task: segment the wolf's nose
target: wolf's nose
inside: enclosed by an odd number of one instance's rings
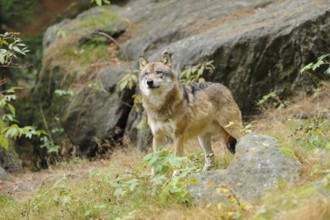
[[[147,84],[149,87],[153,86],[154,81],[153,80],[149,80],[148,79]]]

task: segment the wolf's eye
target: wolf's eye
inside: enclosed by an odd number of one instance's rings
[[[144,75],[147,76],[149,75],[149,72],[145,72]]]
[[[160,76],[164,75],[163,74],[163,72],[159,71],[157,71],[156,74]]]

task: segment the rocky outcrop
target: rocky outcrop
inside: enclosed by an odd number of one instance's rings
[[[80,146],[83,151],[90,146],[94,149],[99,140],[121,139],[125,130],[133,144],[142,149],[147,149],[150,133],[147,129],[143,130],[135,129],[142,117],[131,109],[133,101],[131,95],[135,92],[131,90],[122,91],[116,83],[127,71],[132,71],[137,68],[137,57],[144,54],[156,60],[165,49],[173,53],[174,67],[178,73],[187,67],[205,60],[214,60],[216,70],[214,74],[203,76],[209,81],[221,82],[230,88],[244,115],[251,113],[254,109],[256,101],[266,94],[275,90],[280,97],[302,91],[307,91],[311,82],[303,75],[299,74],[300,67],[328,52],[330,35],[330,2],[317,0],[282,1],[276,0],[227,1],[211,0],[204,1],[196,0],[169,1],[134,0],[120,6],[94,8],[79,15],[76,19],[64,21],[48,29],[44,37],[44,67],[40,73],[34,93],[38,97],[36,102],[41,102],[46,114],[56,114],[61,118],[63,126],[72,143]],[[91,82],[101,83],[105,89],[97,92],[89,88],[80,88],[73,98],[58,102],[54,94],[55,89],[67,89],[81,85],[85,86]],[[112,81],[103,81],[103,77],[108,77]]]
[[[9,177],[6,175],[6,171],[11,173],[18,172],[22,171],[22,163],[19,158],[16,152],[12,146],[11,145],[8,149],[4,149],[0,144],[0,166],[2,179],[3,178]],[[12,143],[9,144],[12,145]]]
[[[130,111],[133,104],[132,100],[133,90],[126,90],[122,91],[116,86],[116,82],[121,78],[121,72],[126,71],[119,67],[118,70],[110,69],[103,70],[99,77],[100,83],[102,85],[102,89],[98,89],[87,87],[80,91],[77,95],[73,97],[69,106],[66,114],[63,119],[63,125],[72,143],[76,145],[80,146],[81,155],[94,156],[97,145],[95,143],[101,145],[101,141],[112,144],[117,143],[121,143],[124,133]]]
[[[189,190],[193,197],[197,199],[202,199],[208,201],[219,201],[225,199],[218,188],[226,186],[230,188],[235,195],[245,200],[255,200],[266,194],[268,190],[275,186],[280,181],[290,182],[297,181],[299,177],[299,170],[300,166],[298,161],[294,158],[288,156],[281,152],[279,148],[280,144],[275,138],[263,135],[255,134],[250,134],[241,138],[236,146],[236,153],[233,160],[229,165],[226,170],[219,170],[198,174],[193,177],[198,179],[198,184],[189,186]]]
[[[6,170],[1,167],[0,168],[0,181],[5,181],[10,179],[10,175],[8,174]]]

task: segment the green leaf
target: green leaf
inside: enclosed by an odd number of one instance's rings
[[[102,0],[95,0],[95,1],[98,6],[102,6]]]
[[[15,46],[14,45],[12,49],[17,52],[20,53],[22,53],[21,49],[19,47]]]
[[[15,138],[13,139],[18,138],[16,137],[20,134],[18,126],[15,124],[12,125],[6,129],[5,133],[5,137],[8,138]]]
[[[133,81],[133,82],[137,83],[138,81],[138,79],[136,75],[132,75],[131,77]]]
[[[302,73],[306,71],[306,70],[310,70],[313,66],[314,63],[312,62],[308,64],[302,68],[301,67],[300,73]]]
[[[323,64],[326,63],[322,60],[318,60],[316,64],[313,65],[312,69],[313,71],[318,68]]]
[[[110,5],[112,3],[108,0],[103,0],[104,4],[106,5]]]
[[[206,82],[205,81],[205,79],[203,78],[201,78],[197,81],[200,83]]]
[[[120,84],[120,90],[123,91],[126,87],[128,83],[128,81],[127,80],[123,80]]]
[[[145,157],[144,155],[143,161],[146,162],[150,161],[153,155],[154,154],[151,153],[147,154]]]
[[[330,75],[330,64],[329,67],[326,71],[327,74]]]
[[[326,54],[321,56],[317,59],[319,61],[324,60],[326,57],[330,56],[330,54]]]
[[[116,188],[116,190],[114,192],[114,196],[118,197],[124,194],[124,192],[122,188]]]
[[[4,55],[0,53],[0,62],[1,64],[5,64],[5,56]]]
[[[131,79],[128,83],[128,88],[131,90],[133,87],[133,81]]]
[[[0,137],[0,147],[2,147],[7,150],[8,150],[9,145],[8,140],[5,136],[1,134]]]
[[[10,111],[14,117],[15,115],[15,110],[14,106],[8,103],[7,105],[10,110]]]

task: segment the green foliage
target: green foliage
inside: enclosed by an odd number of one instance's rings
[[[96,4],[98,6],[106,5],[110,5],[111,2],[108,0],[90,0],[90,3],[91,5]]]
[[[249,124],[245,125],[243,129],[242,130],[246,133],[252,133],[252,130],[253,126],[250,122]]]
[[[44,136],[40,138],[41,143],[40,147],[46,149],[48,154],[58,154],[58,152],[60,148],[60,146],[55,143],[54,142],[54,141],[50,139],[46,136]]]
[[[66,37],[68,33],[67,32],[65,29],[61,28],[60,28],[57,26],[53,26],[51,30],[51,32],[57,36],[57,37],[61,37],[62,38]]]
[[[305,186],[295,188],[292,190],[285,193],[277,194],[277,196],[272,195],[267,198],[260,207],[256,210],[254,215],[249,218],[253,220],[276,219],[329,219],[330,215],[329,202],[329,198],[326,194],[329,192],[330,182],[330,175],[328,174],[319,181],[315,183]]]
[[[11,66],[14,64],[12,63],[13,59],[17,59],[17,54],[24,55],[29,51],[26,46],[19,37],[19,33],[10,33],[6,32],[5,34],[0,34],[0,64],[4,66]]]
[[[322,111],[313,117],[308,118],[294,130],[293,134],[296,138],[299,143],[304,147],[310,150],[312,149],[321,148],[325,149],[329,147],[328,143],[330,142],[330,138],[328,137],[327,133],[330,129],[330,124],[329,120],[325,117],[323,117],[323,113],[329,112],[329,110],[326,110]]]
[[[44,130],[36,130],[36,128],[32,126],[28,126],[20,127],[16,119],[16,111],[14,106],[10,103],[16,100],[15,91],[23,88],[17,87],[13,87],[9,89],[4,91],[0,91],[0,145],[6,149],[8,149],[9,145],[9,139],[15,139],[23,137],[30,139],[34,136],[40,137],[47,134]],[[28,52],[27,46],[23,43],[19,37],[19,33],[6,33],[4,34],[0,34],[0,63],[5,67],[11,67],[17,65],[12,62],[17,58],[17,54],[24,55]],[[5,84],[5,81],[1,82]]]
[[[143,161],[155,169],[155,175],[154,175],[136,170],[132,173],[127,173],[117,176],[117,178],[108,180],[108,175],[104,176],[105,181],[109,181],[110,185],[113,189],[113,195],[119,199],[129,198],[133,194],[138,192],[143,194],[148,197],[158,197],[162,201],[167,202],[170,200],[174,200],[181,203],[188,203],[192,202],[192,198],[187,189],[187,184],[194,184],[196,180],[189,179],[187,176],[193,172],[200,171],[201,167],[196,166],[188,157],[175,157],[167,150],[163,150],[155,153],[146,155]],[[175,171],[177,175],[170,177]]]
[[[128,71],[117,83],[119,86],[121,91],[123,91],[125,89],[130,89],[130,90],[136,85],[138,81],[138,77],[136,76],[140,73],[139,72],[138,70],[131,70],[133,71]]]
[[[313,62],[312,62],[308,64],[302,68],[301,67],[300,73],[303,73],[309,70],[315,71],[315,70],[319,68],[323,65],[327,65],[329,67],[323,72],[327,75],[330,76],[330,54],[326,54],[321,56],[320,56],[315,63]]]
[[[5,25],[4,26],[0,26],[0,30],[3,28],[9,27],[13,28],[17,25],[21,25],[24,24],[29,21],[29,15],[32,11],[33,5],[38,0],[23,0],[25,1],[17,0],[1,0],[0,2],[1,16],[1,25]]]
[[[284,147],[280,147],[279,150],[286,155],[295,159],[298,160],[298,159],[295,154],[290,148]]]
[[[222,197],[227,198],[223,201],[216,204],[215,203],[216,209],[216,213],[218,218],[223,220],[228,219],[238,219],[241,217],[241,213],[245,210],[245,207],[239,200],[233,192],[231,188],[231,187],[224,185],[219,185],[216,190],[216,194]],[[211,202],[210,204],[209,202],[208,206],[212,206]]]
[[[263,110],[267,109],[269,107],[273,108],[282,109],[288,105],[288,102],[284,101],[281,100],[278,96],[275,91],[273,91],[263,96],[257,103],[258,106]]]
[[[185,83],[190,83],[205,82],[205,79],[201,77],[207,72],[212,74],[215,70],[215,68],[213,64],[214,61],[205,61],[201,63],[186,69],[180,75],[180,80]]]
[[[57,89],[57,91],[56,89],[54,93],[56,93],[54,94],[60,97],[65,96],[73,96],[75,95],[77,91],[75,90],[65,90]]]
[[[9,145],[9,139],[15,139],[23,137],[30,139],[34,136],[40,137],[42,135],[47,135],[43,130],[36,130],[36,128],[32,126],[19,127],[17,120],[15,118],[16,114],[15,107],[10,103],[16,99],[15,90],[22,89],[18,87],[14,87],[0,93],[0,117],[1,115],[0,122],[0,145],[6,149],[8,149]]]

